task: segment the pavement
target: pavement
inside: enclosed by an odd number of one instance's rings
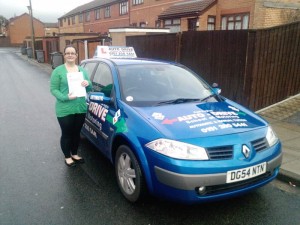
[[[281,180],[290,184],[290,185],[300,187],[300,92],[299,94],[260,110],[256,112],[268,121],[279,138],[282,144],[283,160],[278,177]]]
[[[279,138],[282,144],[283,160],[278,177],[277,178],[282,181],[285,182],[294,187],[300,187],[300,93],[299,93],[273,105],[267,107],[255,112],[257,113],[268,121]],[[50,74],[51,74],[52,70],[51,65],[46,63],[40,63],[33,59],[21,54],[20,50],[14,52],[29,62],[37,65]]]

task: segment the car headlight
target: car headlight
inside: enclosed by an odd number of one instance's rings
[[[205,149],[204,148],[185,143],[172,140],[164,139],[157,139],[157,140],[147,143],[146,146],[147,147],[157,152],[170,157],[179,159],[192,160],[208,160],[208,156]]]
[[[274,145],[278,142],[278,139],[275,133],[271,127],[269,126],[267,131],[266,138],[268,142],[270,147]]]

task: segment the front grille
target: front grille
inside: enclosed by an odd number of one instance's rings
[[[271,172],[267,172],[267,173],[261,175],[250,179],[234,183],[224,184],[220,185],[208,186],[207,185],[205,194],[199,196],[206,196],[210,195],[223,193],[228,191],[232,191],[244,188],[254,184],[258,182],[266,179],[272,176],[272,174]],[[194,189],[197,191],[198,188]]]
[[[222,146],[220,147],[215,147],[207,148],[208,156],[209,154],[209,159],[214,160],[218,160],[231,159],[233,156],[233,146]]]
[[[258,152],[262,151],[268,148],[269,146],[268,142],[267,142],[266,138],[262,138],[251,142],[252,145],[255,151]]]

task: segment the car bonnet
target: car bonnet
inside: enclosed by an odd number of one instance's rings
[[[191,103],[167,105],[155,107],[139,107],[135,109],[158,130],[165,138],[178,139],[194,138],[233,134],[235,133],[244,132],[266,126],[267,124],[264,120],[247,110],[242,111],[237,105],[233,106],[227,102],[216,102],[212,103],[203,103],[199,104]]]

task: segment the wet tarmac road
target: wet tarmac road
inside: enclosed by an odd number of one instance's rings
[[[38,66],[27,61],[6,49],[0,49],[0,66],[1,70],[0,81],[0,225],[67,224],[122,224],[126,225],[187,224],[222,224],[234,225],[261,224],[267,225],[280,224],[298,225],[300,220],[300,194],[299,187],[293,187],[276,181],[250,194],[229,200],[193,206],[180,205],[153,198],[149,199],[143,203],[132,205],[123,198],[117,187],[113,167],[88,141],[83,141],[80,148],[80,154],[86,159],[86,163],[75,168],[69,168],[64,164],[63,155],[59,146],[60,129],[54,114],[54,99],[49,92],[49,83],[50,75]]]

